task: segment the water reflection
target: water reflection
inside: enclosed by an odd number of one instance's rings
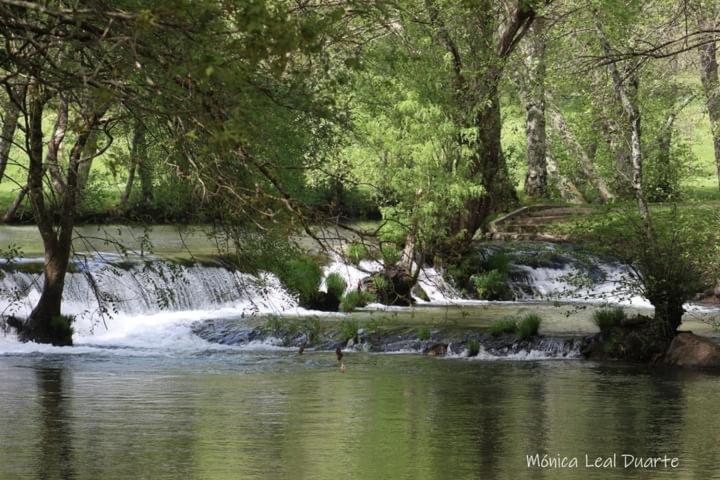
[[[65,394],[63,385],[65,373],[63,367],[48,367],[40,366],[34,369],[38,391],[40,427],[39,433],[40,437],[39,460],[37,464],[37,478],[44,479],[53,479],[72,480],[76,478],[73,450],[69,399]]]
[[[32,358],[0,359],[0,383],[11,386],[0,391],[0,442],[18,447],[10,454],[0,451],[0,479],[29,478],[87,480],[118,478],[187,479],[381,478],[416,479],[455,478],[654,478],[661,474],[676,478],[718,478],[720,434],[715,427],[720,417],[720,380],[719,376],[617,365],[596,365],[580,362],[475,362],[404,356],[349,355],[349,372],[340,374],[332,354],[307,354],[300,358],[282,353],[247,357],[157,358],[102,361],[91,356],[52,362]],[[573,456],[622,454],[679,456],[682,468],[672,472],[615,469],[595,471],[528,470],[525,456],[534,453]]]

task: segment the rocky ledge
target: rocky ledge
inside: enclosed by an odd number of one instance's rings
[[[367,328],[350,329],[341,322],[323,323],[307,319],[287,320],[280,322],[273,321],[263,325],[251,326],[241,321],[220,319],[194,323],[192,328],[194,333],[209,342],[239,346],[262,342],[284,347],[312,349],[322,351],[332,351],[338,347],[360,351],[383,353],[415,352],[433,356],[453,355],[464,356],[553,358],[579,358],[583,339],[579,337],[547,336],[538,335],[528,339],[521,339],[513,334],[493,335],[480,329],[451,327],[434,328],[413,326],[385,326],[373,329]]]

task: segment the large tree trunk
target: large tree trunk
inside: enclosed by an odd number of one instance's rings
[[[577,187],[571,180],[561,173],[558,164],[552,155],[548,152],[546,160],[548,178],[551,184],[555,186],[560,194],[561,198],[566,201],[575,204],[583,204],[587,202],[584,196]]]
[[[21,103],[25,98],[26,84],[21,84],[14,88],[9,89],[9,95],[7,107],[4,110],[3,126],[0,132],[0,181],[2,181],[9,158],[9,154],[13,144],[15,132],[17,128],[17,123],[21,113]]]
[[[84,118],[75,142],[69,156],[59,213],[59,224],[56,231],[53,213],[46,207],[43,180],[45,169],[43,162],[43,143],[42,120],[47,97],[37,85],[31,85],[31,98],[27,124],[29,166],[28,171],[28,190],[35,218],[43,243],[45,254],[45,260],[43,270],[43,288],[39,301],[20,330],[20,339],[58,345],[72,345],[72,330],[70,320],[61,316],[62,295],[72,246],[72,238],[79,184],[79,168],[88,140],[104,111],[90,113]],[[56,151],[50,160],[57,160]]]
[[[616,93],[620,99],[629,127],[629,131],[632,165],[632,173],[631,184],[642,222],[646,241],[650,247],[655,244],[655,239],[650,212],[643,185],[643,160],[641,140],[641,117],[637,101],[638,80],[635,75],[631,75],[624,80],[621,76],[616,64],[611,62],[608,65]],[[612,52],[610,45],[602,29],[598,24],[597,29],[603,49],[606,55],[611,56]]]
[[[490,77],[487,94],[480,97],[486,100],[475,105],[478,110],[474,120],[474,128],[476,132],[476,136],[470,174],[472,178],[477,178],[483,188],[484,192],[480,197],[469,200],[466,204],[466,211],[460,217],[454,233],[458,235],[462,242],[468,242],[478,230],[482,228],[491,214],[509,208],[517,203],[517,194],[512,184],[506,162],[501,146],[501,129],[502,125],[498,92],[496,84],[492,84],[492,77]]]
[[[713,139],[715,160],[719,185],[720,187],[720,83],[718,77],[718,65],[716,53],[717,48],[716,43],[712,42],[704,45],[700,47],[700,71],[702,84],[706,99],[706,104],[709,116]]]
[[[562,114],[558,108],[552,107],[550,113],[551,126],[562,139],[568,149],[576,156],[583,174],[588,181],[597,191],[602,202],[605,203],[612,201],[615,197],[604,180],[597,172],[590,157],[568,126]]]
[[[536,19],[531,28],[531,39],[526,58],[526,76],[523,95],[526,112],[527,170],[524,187],[526,195],[530,198],[543,198],[547,196],[546,133],[545,106],[545,42],[542,19]]]

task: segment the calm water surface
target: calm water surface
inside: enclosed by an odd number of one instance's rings
[[[570,361],[496,362],[425,358],[420,356],[348,354],[348,373],[340,374],[333,353],[310,353],[301,357],[287,352],[217,352],[170,356],[64,355],[0,356],[0,479],[330,479],[659,478],[720,478],[720,375]],[[679,470],[528,470],[525,455],[537,452],[579,457],[582,467],[585,453],[595,456],[625,453],[680,457]]]

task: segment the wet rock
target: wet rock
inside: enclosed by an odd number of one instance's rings
[[[679,333],[673,339],[665,355],[664,362],[670,365],[685,367],[720,367],[720,345],[713,342],[710,339],[689,333]]]
[[[448,345],[444,343],[435,343],[423,350],[423,354],[429,356],[445,356],[448,350]]]
[[[362,289],[375,295],[378,302],[386,305],[399,306],[409,306],[413,304],[412,291],[415,284],[414,278],[405,269],[394,267],[390,267],[383,271],[374,273],[370,276],[362,280]]]

